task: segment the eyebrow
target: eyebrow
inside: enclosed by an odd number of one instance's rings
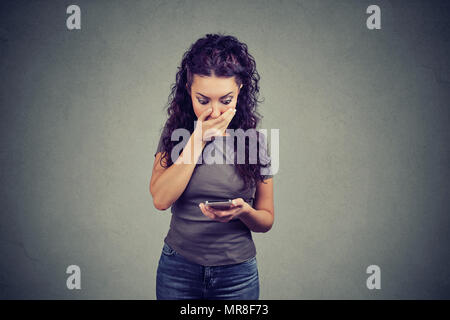
[[[232,91],[230,92],[225,95],[219,98],[224,98],[231,94],[232,93],[234,92]],[[204,97],[209,99],[210,98],[198,92],[195,93],[199,94]]]

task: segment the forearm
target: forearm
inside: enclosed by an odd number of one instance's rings
[[[152,187],[152,195],[154,199],[154,202],[158,204],[158,207],[164,210],[170,207],[180,196],[184,191],[189,182],[199,157],[201,155],[203,148],[207,143],[198,139],[196,141],[193,134],[191,136],[177,160],[159,176]]]
[[[250,207],[249,211],[244,213],[239,216],[240,220],[253,232],[266,232],[270,230],[273,224],[274,220],[273,215],[269,211],[263,210],[257,210],[252,207]]]

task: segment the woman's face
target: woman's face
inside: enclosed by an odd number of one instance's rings
[[[223,113],[230,108],[236,108],[237,99],[241,87],[238,87],[235,81],[235,76],[230,77],[202,76],[195,74],[193,80],[190,93],[194,112],[197,118],[207,109],[212,108],[212,113],[205,119],[207,120],[214,119],[218,117]]]

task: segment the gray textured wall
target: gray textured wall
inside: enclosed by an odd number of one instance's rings
[[[79,1],[2,1],[0,5],[0,67],[1,149],[0,298],[63,299],[154,299],[156,269],[163,241],[169,225],[170,211],[159,212],[153,207],[148,188],[159,131],[166,116],[163,109],[181,57],[190,44],[207,33],[226,32],[248,44],[261,76],[263,128],[280,128],[280,169],[275,178],[275,225],[269,233],[255,234],[261,283],[261,299],[411,299],[450,298],[449,169],[450,6],[446,1]],[[382,30],[367,30],[365,9],[372,3],[381,6]],[[73,2],[81,7],[81,30],[69,31],[66,27],[66,7]],[[65,268],[72,264],[80,265],[82,290],[67,290]],[[365,269],[373,263],[381,267],[381,290],[367,290]]]

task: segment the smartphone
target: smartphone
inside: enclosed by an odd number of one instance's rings
[[[221,210],[227,210],[231,209],[232,205],[232,200],[230,199],[226,201],[218,201],[214,200],[210,201],[205,201],[205,205],[210,207],[214,209]]]

